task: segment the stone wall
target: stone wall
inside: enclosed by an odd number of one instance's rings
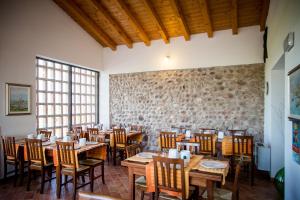
[[[157,145],[156,141],[158,134],[161,130],[170,130],[171,126],[191,126],[193,133],[200,127],[224,129],[228,128],[247,129],[249,133],[254,135],[256,141],[263,141],[264,92],[264,64],[253,64],[249,65],[244,65],[220,67],[190,69],[186,70],[175,70],[120,74],[110,75],[110,110],[111,124],[140,124],[145,126],[148,146],[152,147]]]

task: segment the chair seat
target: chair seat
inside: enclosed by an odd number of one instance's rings
[[[14,165],[17,163],[18,163],[18,161],[13,159],[7,159],[6,162],[7,164]]]
[[[181,196],[177,197],[179,196],[172,196],[167,194],[163,192],[161,192],[160,194],[159,192],[159,197],[163,199],[170,200],[181,200],[182,198]],[[190,186],[189,189],[189,200],[195,190],[196,188],[194,186]]]
[[[117,144],[116,147],[120,149],[124,149],[125,148],[125,144]]]
[[[29,169],[36,170],[40,170],[41,171],[42,170],[42,166],[41,163],[33,162],[35,163],[31,163],[29,167],[31,168]],[[44,164],[44,167],[48,167],[53,166],[53,163],[51,162],[46,163],[48,164]]]
[[[85,160],[81,160],[79,161],[80,165],[91,166],[95,166],[103,164],[103,160],[93,159],[83,159]]]
[[[252,160],[251,156],[235,156],[235,161],[238,161],[236,162],[240,161],[247,162],[251,162]]]
[[[64,168],[61,170],[62,174],[69,175],[73,175],[74,173],[74,169],[72,168]],[[90,168],[89,166],[79,165],[79,168],[76,168],[76,172],[79,173],[85,172],[86,171],[90,169]]]
[[[232,198],[232,192],[229,190],[224,189],[220,188],[215,188],[214,191],[214,199],[217,200],[231,200]],[[202,196],[202,198],[206,198],[208,197],[207,195],[207,191],[205,191]]]

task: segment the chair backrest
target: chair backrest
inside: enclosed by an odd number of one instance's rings
[[[17,158],[16,148],[15,143],[15,137],[2,136],[1,139],[2,137],[2,141],[4,156],[8,159],[12,159],[16,160]]]
[[[130,130],[137,131],[142,131],[143,127],[144,126],[138,125],[130,125]]]
[[[138,144],[133,144],[131,145],[126,147],[126,152],[127,158],[131,157],[141,152],[141,146]]]
[[[176,133],[174,132],[161,132],[160,135],[160,146],[161,150],[168,149],[172,149],[176,148]]]
[[[76,169],[76,160],[74,146],[74,142],[62,142],[56,141],[57,148],[57,152],[58,162],[60,166],[70,168]]]
[[[126,147],[127,141],[127,137],[126,132],[124,128],[121,128],[117,129],[113,129],[113,137],[115,144],[124,144]]]
[[[213,145],[214,139],[213,141],[214,134],[213,134],[195,133],[194,136],[195,142],[199,144],[199,151],[197,146],[195,149],[196,149],[196,153],[203,154],[208,154],[213,155],[214,151],[214,143]],[[198,153],[197,151],[198,149]]]
[[[45,130],[41,130],[40,129],[39,134],[44,134],[46,138],[50,139],[50,138],[52,134],[52,132],[50,131]]]
[[[253,136],[237,136],[233,135],[232,138],[232,149],[233,155],[240,156],[242,155],[247,156],[253,156]]]
[[[153,156],[154,165],[155,187],[155,192],[159,193],[161,189],[176,192],[180,192],[182,195],[182,199],[186,199],[186,194],[184,170],[184,160],[182,159],[176,159],[164,157],[156,156],[154,158]]]
[[[121,200],[121,199],[105,195],[92,193],[88,192],[80,192],[78,193],[79,199],[80,200]]]
[[[82,132],[82,127],[80,126],[76,126],[74,127],[73,128],[73,132],[79,134]]]
[[[28,139],[26,138],[25,140],[26,144],[26,148],[28,159],[29,162],[33,162],[41,164],[43,167],[44,163],[44,156],[42,144],[42,140],[36,139]]]
[[[235,130],[232,129],[231,130],[227,130],[227,131],[231,137],[232,136],[237,135],[242,136],[246,136],[247,132],[247,130],[245,129],[239,129],[241,130],[237,129],[233,129]]]
[[[98,135],[99,133],[99,129],[97,128],[87,128],[87,131],[89,135]]]
[[[239,177],[241,165],[241,162],[240,162],[236,165],[235,176],[234,181],[232,189],[232,200],[238,200],[239,198]]]
[[[216,129],[208,128],[199,128],[200,132],[200,133],[211,134],[215,134],[216,133]]]

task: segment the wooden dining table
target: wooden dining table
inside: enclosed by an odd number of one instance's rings
[[[193,169],[189,171],[189,184],[192,185],[202,187],[206,187],[207,189],[208,199],[211,200],[214,198],[213,192],[215,183],[224,181],[226,176],[227,176],[229,167],[229,162],[227,161],[226,160],[227,164],[226,171],[223,173],[212,172],[211,170],[206,170],[202,167],[201,170],[197,169]],[[153,160],[149,160],[149,162],[140,162],[137,160],[133,160],[129,158],[121,162],[121,165],[126,167],[128,168],[129,188],[129,196],[131,200],[135,200],[135,180],[136,176],[146,176],[146,166]]]

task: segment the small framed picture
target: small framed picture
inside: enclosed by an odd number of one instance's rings
[[[18,84],[10,83],[6,83],[5,87],[6,97],[6,115],[22,115],[31,114],[31,86],[29,85]]]
[[[289,118],[292,120],[300,120],[300,65],[298,65],[288,73],[290,82],[290,113]]]

